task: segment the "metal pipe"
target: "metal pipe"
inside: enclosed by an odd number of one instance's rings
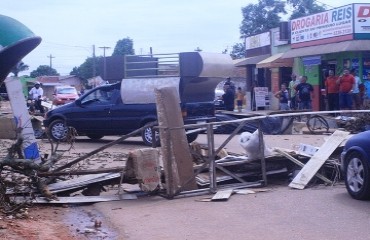
[[[214,151],[214,140],[213,129],[210,124],[208,127],[207,125],[207,136],[208,148],[209,168],[210,188],[211,192],[216,192],[217,185],[216,178],[216,167]]]

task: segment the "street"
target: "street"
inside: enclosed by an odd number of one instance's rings
[[[96,203],[90,206],[78,207],[86,211],[98,211],[104,218],[103,223],[116,230],[117,239],[128,239],[132,240],[153,239],[259,239],[367,239],[370,232],[368,227],[370,216],[368,210],[370,202],[353,200],[347,193],[343,183],[336,184],[335,187],[318,185],[302,190],[293,190],[288,187],[289,179],[269,179],[268,191],[245,195],[233,194],[227,202],[200,202],[203,198],[208,198],[213,195],[206,195],[169,200],[156,196],[144,197],[137,200],[126,200],[115,202]],[[328,136],[321,135],[273,135],[264,137],[268,146],[291,148],[296,144],[303,143],[320,146]],[[139,138],[132,138],[107,150],[113,155],[144,147]],[[87,152],[109,142],[114,137],[92,142],[81,136],[76,142],[74,151]],[[226,147],[228,151],[239,153],[243,152],[235,137]],[[229,135],[215,135],[216,147]],[[196,140],[202,143],[206,142],[206,138],[203,134]]]

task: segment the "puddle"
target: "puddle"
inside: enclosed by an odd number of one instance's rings
[[[81,238],[95,240],[106,239],[113,240],[118,239],[117,233],[110,227],[108,223],[100,212],[94,210],[92,206],[82,206],[70,205],[66,214],[65,223],[74,234],[78,236],[80,234]]]

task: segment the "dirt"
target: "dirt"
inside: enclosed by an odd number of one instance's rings
[[[29,209],[29,214],[28,218],[24,219],[17,219],[15,215],[2,215],[0,222],[0,238],[10,240],[20,240],[24,239],[31,240],[37,240],[41,239],[46,240],[52,240],[57,239],[61,240],[78,239],[89,239],[84,237],[84,236],[78,233],[73,233],[65,224],[63,220],[66,214],[60,208],[50,207],[51,206],[43,207],[37,207],[35,206]]]

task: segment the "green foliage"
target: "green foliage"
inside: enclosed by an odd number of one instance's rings
[[[59,76],[59,74],[55,69],[50,67],[51,66],[45,65],[40,65],[37,69],[31,72],[30,75],[31,78],[35,78],[41,76]]]
[[[133,47],[133,40],[128,37],[123,39],[122,39],[117,42],[113,52],[112,56],[117,56],[130,55],[134,55],[135,53]]]
[[[290,17],[291,20],[294,19],[305,16],[325,11],[327,9],[323,6],[325,5],[318,5],[316,0],[287,0],[287,3],[291,5],[293,8],[294,9],[293,12]]]
[[[11,70],[11,73],[13,73],[15,77],[18,77],[18,74],[23,71],[25,71],[29,69],[29,66],[25,64],[21,61],[15,65]]]
[[[240,30],[242,37],[256,35],[270,30],[271,29],[279,26],[280,18],[279,14],[286,14],[284,1],[278,0],[259,0],[257,4],[250,4],[243,8],[242,9],[243,18]]]
[[[94,59],[91,57],[90,57],[86,59],[85,62],[78,67],[74,67],[73,70],[69,73],[72,75],[74,75],[84,80],[94,77]],[[98,76],[102,74],[102,70],[98,67],[101,66],[101,62],[103,61],[103,57],[96,57],[95,60],[95,76]]]
[[[245,48],[245,44],[243,43],[237,43],[233,46],[232,53],[231,51],[230,55],[232,58],[233,59],[237,59],[244,58],[245,56],[246,49]]]

